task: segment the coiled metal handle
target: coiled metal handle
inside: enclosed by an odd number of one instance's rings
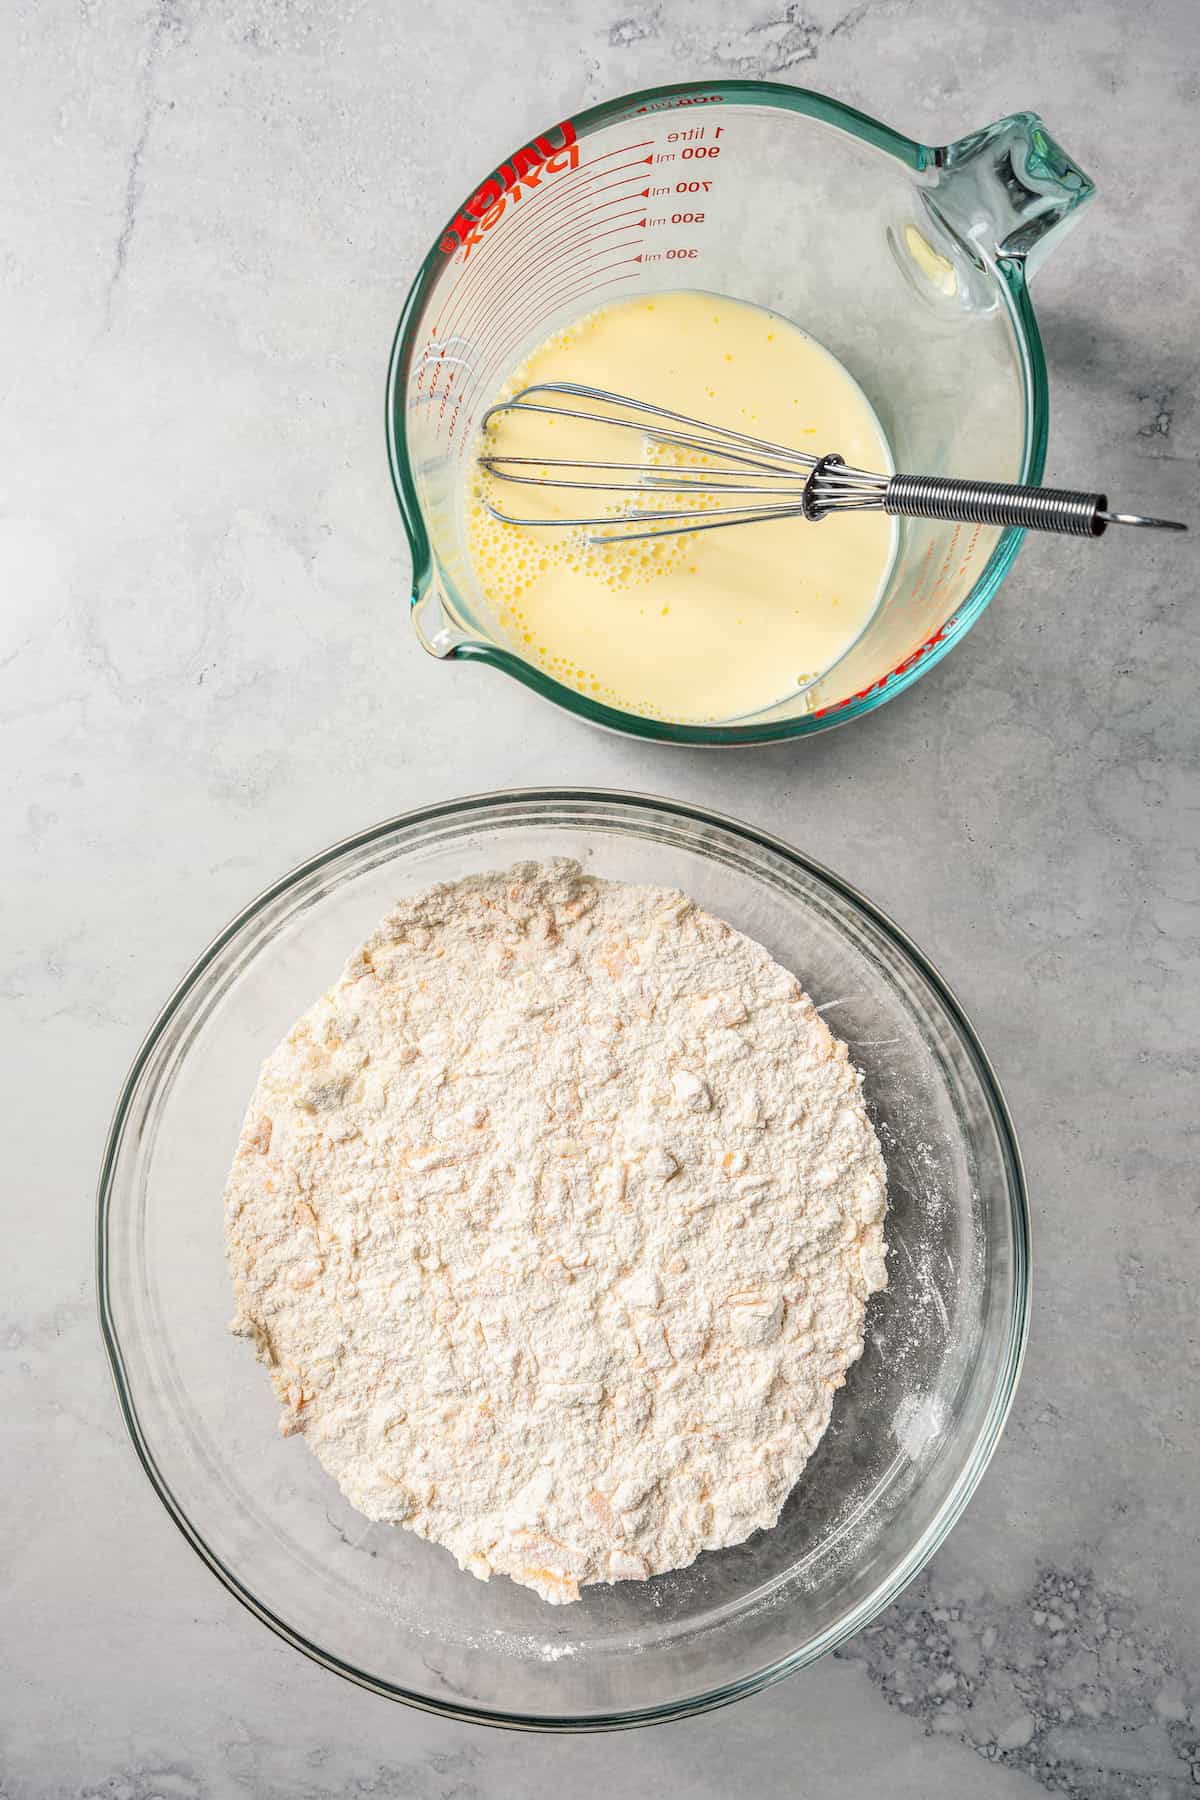
[[[569,517],[557,512],[523,515],[503,511],[485,498],[487,512],[504,524],[536,529],[548,526],[588,528],[587,544],[621,543],[722,529],[800,516],[812,524],[836,513],[861,511],[1098,537],[1112,524],[1187,530],[1180,522],[1108,510],[1107,495],[933,476],[887,475],[850,466],[834,451],[818,457],[606,390],[573,383],[540,382],[489,408],[481,421],[484,432],[496,418],[515,412],[596,424],[639,435],[648,444],[688,452],[686,459],[662,464],[586,456],[524,455],[491,449],[476,459],[491,481],[542,488],[637,496],[644,504],[625,504]],[[690,496],[701,495],[699,510]]]
[[[1107,495],[940,477],[897,474],[889,479],[883,501],[885,512],[903,516],[1049,531],[1087,537],[1100,536],[1109,524]]]

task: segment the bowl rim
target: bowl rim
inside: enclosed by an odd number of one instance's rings
[[[557,786],[485,791],[408,810],[345,837],[294,866],[245,905],[199,954],[159,1011],[132,1060],[117,1101],[105,1143],[98,1180],[95,1237],[97,1298],[101,1334],[120,1409],[134,1450],[155,1493],[185,1540],[234,1598],[279,1637],[313,1661],[361,1688],[420,1710],[467,1723],[539,1732],[589,1732],[631,1728],[695,1716],[762,1690],[848,1641],[890,1605],[928,1563],[964,1510],[991,1459],[1015,1396],[1028,1336],[1031,1287],[1031,1224],[1026,1180],[1015,1128],[995,1070],[959,1000],[933,963],[891,917],[833,871],[780,838],[729,815],[662,796],[612,789]],[[779,857],[856,906],[916,967],[948,1012],[986,1095],[1003,1154],[1013,1242],[1013,1273],[1005,1353],[985,1415],[960,1472],[940,1508],[893,1571],[853,1609],[804,1646],[741,1677],[682,1700],[616,1714],[535,1716],[435,1699],[393,1683],[323,1649],[273,1611],[212,1550],[173,1493],[143,1428],[115,1318],[111,1291],[110,1206],[127,1125],[142,1074],[173,1019],[224,948],[277,898],[337,860],[405,828],[479,816],[515,805],[564,805],[594,803],[674,816],[689,823],[715,827]]]
[[[905,691],[938,664],[977,622],[1007,575],[1025,538],[1024,529],[1005,528],[966,598],[929,639],[868,688],[819,711],[764,723],[688,724],[654,719],[606,705],[567,687],[505,647],[475,632],[458,638],[438,656],[494,668],[566,712],[614,733],[654,742],[701,747],[757,746],[812,737],[866,715]],[[632,107],[652,111],[663,99],[677,102],[719,92],[722,103],[764,106],[834,126],[919,175],[936,166],[939,151],[822,92],[779,82],[743,79],[668,83],[625,93],[570,115],[579,137],[621,119]],[[408,453],[404,390],[417,347],[425,302],[444,263],[438,233],[421,261],[404,300],[393,337],[385,388],[385,434],[391,479],[412,559],[410,613],[412,619],[444,578],[434,555]],[[1043,477],[1048,443],[1049,401],[1046,360],[1022,257],[1001,255],[990,267],[1014,337],[1024,395],[1024,429],[1019,484],[1037,484]]]

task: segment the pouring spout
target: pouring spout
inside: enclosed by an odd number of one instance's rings
[[[457,628],[447,609],[439,580],[435,575],[413,590],[411,616],[416,635],[423,649],[430,655],[440,660],[453,657],[465,642],[469,641],[467,635]]]
[[[1036,113],[1022,112],[1008,116],[935,151],[925,200],[937,217],[984,265],[1005,259],[1020,261],[1031,274],[1051,247],[1060,240],[1095,191],[1093,182],[1052,138]]]

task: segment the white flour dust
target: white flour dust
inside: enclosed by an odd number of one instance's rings
[[[574,1600],[585,1583],[647,1578],[772,1525],[829,1420],[833,1397],[862,1348],[865,1301],[885,1284],[885,1167],[852,1064],[797,983],[764,949],[671,890],[598,881],[563,859],[445,884],[399,904],[263,1066],[225,1195],[227,1249],[239,1307],[233,1329],[253,1339],[283,1406],[282,1430],[300,1432],[356,1508],[444,1545],[480,1579],[501,1571],[553,1602]]]

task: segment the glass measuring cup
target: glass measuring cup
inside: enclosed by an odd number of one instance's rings
[[[746,300],[789,316],[837,355],[866,390],[902,470],[1036,483],[1043,472],[1047,427],[1047,372],[1027,287],[1030,271],[1094,189],[1032,113],[1017,113],[943,148],[927,147],[824,95],[771,82],[683,83],[629,95],[566,120],[524,143],[473,191],[425,258],[399,320],[388,376],[387,423],[391,470],[413,557],[413,625],[432,655],[493,665],[578,716],[637,737],[710,746],[767,742],[808,735],[866,713],[912,684],[964,635],[1002,582],[1023,533],[935,521],[901,521],[897,555],[881,601],[861,637],[818,681],[751,716],[715,724],[675,724],[623,712],[585,697],[522,657],[493,621],[465,550],[461,502],[481,417],[508,371],[556,327],[610,300],[687,286]],[[821,528],[797,522],[797,557],[806,531]]]

